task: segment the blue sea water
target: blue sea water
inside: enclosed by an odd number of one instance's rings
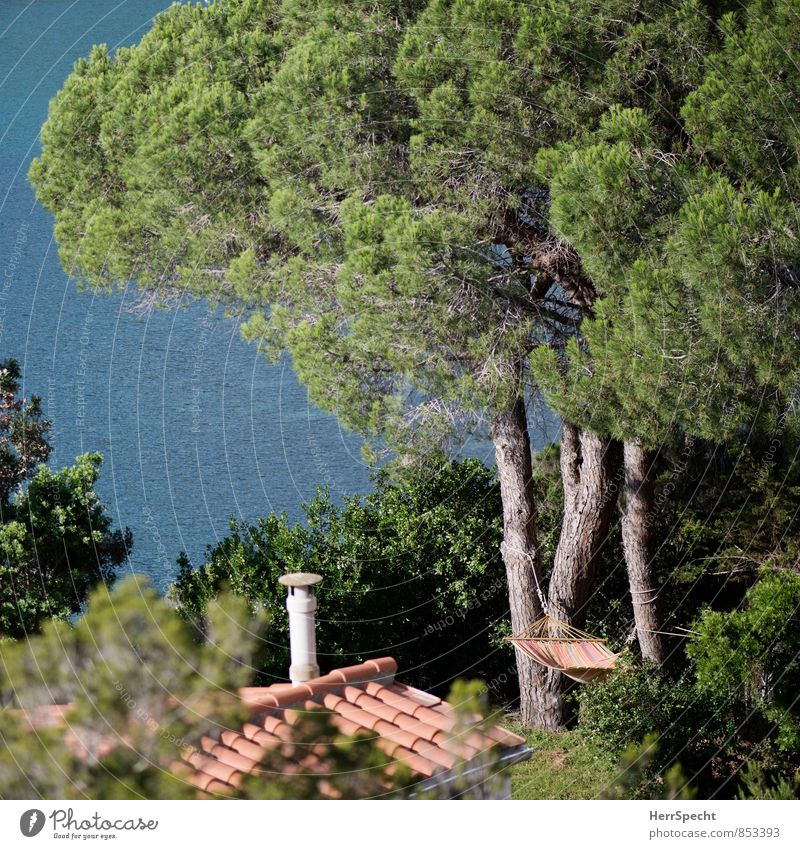
[[[135,538],[128,568],[148,574],[159,589],[165,589],[175,573],[175,558],[182,549],[196,562],[206,547],[224,536],[231,516],[248,521],[276,509],[299,521],[302,502],[313,496],[316,486],[327,483],[335,497],[368,490],[369,474],[360,458],[360,441],[311,404],[288,364],[271,365],[240,337],[236,323],[210,311],[201,301],[144,315],[130,311],[136,300],[133,289],[107,296],[82,291],[60,269],[50,215],[38,205],[25,175],[39,148],[38,134],[49,104],[78,58],[87,54],[94,43],[107,43],[112,49],[141,39],[154,15],[169,5],[168,0],[0,0],[0,358],[15,356],[23,367],[25,395],[39,394],[54,426],[52,466],[68,465],[78,453],[99,450],[106,457],[98,491],[118,527],[130,526]],[[477,441],[469,452],[492,462],[488,446]],[[539,445],[552,435],[552,421],[534,438]]]

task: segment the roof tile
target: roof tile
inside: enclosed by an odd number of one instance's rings
[[[240,698],[258,712],[240,730],[223,730],[218,738],[202,738],[202,751],[192,753],[186,758],[195,770],[190,779],[201,791],[229,795],[242,780],[243,774],[257,772],[265,749],[280,747],[281,774],[309,773],[324,769],[326,743],[299,746],[292,742],[293,728],[304,714],[317,709],[327,710],[335,727],[343,734],[371,731],[376,743],[396,763],[405,765],[418,776],[430,777],[438,771],[454,769],[459,759],[467,760],[498,744],[505,747],[523,745],[524,739],[499,728],[468,727],[458,733],[453,732],[458,718],[454,707],[431,694],[393,681],[398,666],[392,658],[380,658],[337,670],[301,685],[278,685],[240,690]]]

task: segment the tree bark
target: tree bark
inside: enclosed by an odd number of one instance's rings
[[[621,464],[619,444],[612,440],[600,438],[565,421],[562,426],[560,459],[564,498],[564,510],[560,537],[548,590],[548,612],[550,616],[580,627],[584,624],[587,605],[595,583],[599,554],[607,539],[610,523],[615,511]],[[563,692],[566,680],[560,673],[550,671],[545,682],[541,700],[550,706],[543,718],[542,727],[556,728],[564,723],[565,715]]]
[[[651,520],[654,503],[654,492],[652,476],[653,456],[637,440],[624,443],[625,490],[626,501],[622,519],[622,539],[632,601],[637,636],[643,659],[661,666],[666,659],[666,646],[663,636],[657,632],[663,630],[663,626],[659,600],[659,587],[653,567]]]
[[[496,466],[501,490],[504,526],[502,553],[506,569],[512,633],[519,634],[543,615],[536,588],[536,579],[541,580],[541,554],[538,543],[532,484],[531,454],[524,400],[519,396],[512,407],[494,418],[490,427],[490,436],[494,445]],[[543,678],[542,669],[525,653],[515,648],[520,692],[520,711],[522,723],[527,726],[538,724],[538,713],[541,707],[536,696]]]

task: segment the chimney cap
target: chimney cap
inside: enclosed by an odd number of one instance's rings
[[[280,584],[289,587],[309,587],[320,583],[323,579],[321,575],[313,573],[295,572],[281,576],[278,580]]]

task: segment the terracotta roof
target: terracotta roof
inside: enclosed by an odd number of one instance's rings
[[[451,769],[459,762],[468,762],[479,753],[498,746],[503,750],[516,750],[521,759],[530,755],[523,738],[496,726],[488,729],[469,728],[456,733],[456,714],[453,706],[426,692],[396,682],[397,662],[387,657],[340,669],[300,685],[276,684],[271,686],[242,688],[238,694],[253,712],[241,730],[227,730],[202,738],[200,750],[186,752],[185,761],[175,765],[175,770],[207,794],[230,794],[239,786],[245,773],[257,773],[265,751],[283,746],[286,751],[286,773],[307,769],[314,753],[297,754],[293,747],[285,745],[291,741],[293,729],[304,712],[321,709],[328,712],[335,727],[346,736],[367,731],[374,735],[377,745],[395,762],[405,764],[418,779],[427,779]]]

